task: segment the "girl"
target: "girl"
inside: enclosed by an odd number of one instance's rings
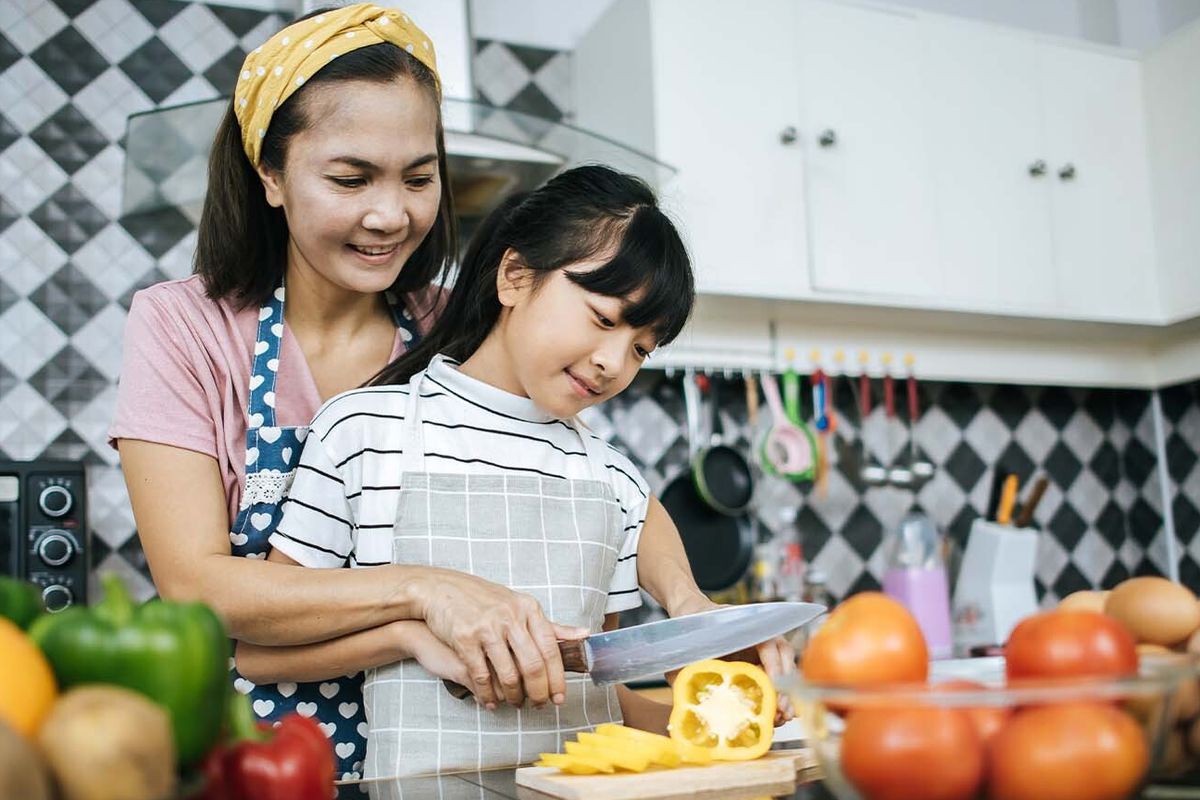
[[[281,522],[271,538],[271,560],[321,567],[420,564],[474,574],[524,593],[556,622],[593,632],[616,623],[617,612],[639,605],[638,579],[664,568],[639,553],[639,539],[675,529],[631,463],[578,422],[578,413],[623,391],[655,348],[676,338],[691,310],[694,294],[689,260],[679,236],[644,183],[606,168],[592,165],[565,172],[528,196],[514,198],[492,214],[475,235],[441,320],[421,344],[381,372],[371,387],[344,394],[327,403],[315,418]],[[366,774],[371,777],[482,769],[527,763],[540,752],[559,749],[564,735],[634,713],[628,696],[593,686],[585,676],[569,677],[564,704],[550,707],[482,709],[447,695],[440,678],[486,677],[488,663],[503,678],[522,668],[503,640],[491,639],[461,666],[432,636],[412,639],[414,659],[368,669],[365,691],[369,727]],[[246,646],[239,648],[238,664],[265,673],[298,668],[284,653]],[[346,651],[304,654],[304,668],[317,672],[358,666]],[[778,671],[789,654],[778,650],[769,666]]]
[[[212,150],[208,193],[198,233],[196,276],[147,288],[135,295],[125,331],[123,365],[110,441],[119,448],[139,537],[161,596],[202,600],[218,611],[234,638],[280,647],[350,638],[371,643],[370,663],[386,663],[411,656],[410,635],[437,639],[456,664],[488,643],[503,642],[516,658],[517,675],[508,676],[507,699],[543,702],[566,691],[558,651],[535,645],[571,631],[554,628],[539,606],[506,587],[466,573],[401,563],[374,570],[313,571],[263,563],[282,499],[295,470],[309,423],[322,401],[365,382],[419,341],[440,306],[440,291],[430,286],[454,259],[455,230],[439,109],[440,94],[433,45],[403,12],[365,3],[317,13],[281,30],[247,57]],[[234,673],[235,686],[252,694],[258,716],[270,720],[297,708],[316,715],[336,746],[341,776],[357,773],[364,753],[361,677],[349,666],[329,681],[275,685]],[[675,614],[700,601],[682,581],[648,587]],[[687,570],[677,538],[645,540],[678,574]],[[470,684],[487,703],[501,700],[488,672]]]

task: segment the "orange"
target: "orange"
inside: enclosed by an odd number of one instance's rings
[[[57,693],[55,678],[49,663],[41,652],[19,628],[7,619],[0,617],[0,703],[0,717],[21,734],[30,737],[34,735],[56,699]]]

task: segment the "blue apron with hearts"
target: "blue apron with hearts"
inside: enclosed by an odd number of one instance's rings
[[[278,373],[284,320],[284,288],[280,286],[260,309],[249,388],[248,427],[246,438],[246,479],[239,513],[230,532],[232,554],[243,557],[265,559],[270,549],[268,541],[280,520],[282,502],[291,483],[309,427],[279,427],[276,423],[276,378]],[[236,690],[250,696],[256,718],[273,722],[292,711],[316,719],[332,743],[337,759],[336,777],[341,780],[361,777],[367,727],[363,710],[362,673],[321,682],[256,685],[240,675],[232,664],[230,669]],[[396,303],[392,303],[393,318],[408,349],[421,339],[415,320]]]

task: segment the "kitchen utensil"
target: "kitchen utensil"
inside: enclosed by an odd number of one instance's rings
[[[952,603],[955,645],[958,652],[964,655],[971,647],[1004,644],[1017,621],[1035,612],[1038,608],[1034,584],[1034,573],[1038,539],[1037,532],[977,519],[972,525],[956,583]]]
[[[736,798],[790,796],[795,792],[797,774],[814,766],[816,757],[810,748],[771,751],[756,760],[742,762],[715,762],[709,765],[658,770],[654,769],[641,773],[618,772],[613,774],[569,775],[550,767],[521,767],[515,773],[516,784],[544,796],[566,800],[652,800],[660,798]]]
[[[794,425],[787,414],[773,377],[764,373],[761,377],[761,385],[773,418],[772,426],[768,431],[762,445],[762,462],[764,467],[772,473],[796,482],[813,479],[815,464],[815,443],[810,432],[805,428]]]
[[[869,486],[879,486],[885,484],[888,478],[888,470],[881,464],[875,464],[871,463],[866,445],[867,423],[871,413],[871,383],[866,367],[866,353],[859,355],[862,369],[859,379],[860,421],[859,429],[860,445],[863,466],[860,473],[860,479]]]
[[[1000,525],[1010,525],[1019,487],[1019,480],[1016,474],[1009,474],[1005,479],[995,521]]]
[[[736,653],[800,627],[826,611],[824,606],[809,603],[776,602],[723,607],[695,614],[666,619],[595,634],[579,640],[558,641],[565,671],[588,674],[596,685],[626,682],[664,674],[699,660]],[[465,697],[466,688],[447,679],[444,684],[457,696]]]
[[[800,378],[793,365],[794,351],[788,349],[785,354],[786,366],[781,376],[784,406],[788,417],[792,424],[800,427],[804,425],[800,396]]]
[[[814,427],[817,432],[818,447],[815,480],[815,487],[818,497],[825,497],[827,493],[827,482],[830,451],[830,418],[827,405],[828,385],[828,378],[818,363],[810,379],[812,388],[814,415]],[[819,358],[819,354],[814,352],[814,361]]]
[[[1044,476],[1038,479],[1026,500],[1022,503],[1021,510],[1014,523],[1016,527],[1021,528],[1027,527],[1032,521],[1035,512],[1049,484],[1049,480]]]
[[[906,381],[909,445],[909,464],[907,470],[893,470],[890,478],[892,483],[901,486],[911,486],[928,480],[934,474],[934,465],[927,461],[918,461],[915,428],[919,415],[918,387],[913,368],[916,359],[909,353],[905,358],[908,373]]]
[[[893,464],[896,458],[892,447],[893,429],[898,423],[896,411],[895,392],[895,381],[891,371],[892,354],[884,354],[881,360],[884,368],[883,387],[885,415],[883,440],[887,462],[883,467],[887,482],[899,486],[908,486],[912,484],[912,475],[909,468]]]
[[[902,780],[918,788],[908,796],[931,797],[919,791],[921,786],[946,785],[936,778],[950,763],[940,758],[900,761],[886,773],[849,770],[850,726],[846,719],[846,709],[864,708],[929,709],[940,723],[935,709],[951,709],[997,715],[1001,719],[1014,718],[1031,711],[1069,706],[1097,709],[1098,720],[1107,721],[1114,713],[1124,715],[1124,724],[1150,757],[1150,775],[1169,768],[1167,736],[1178,736],[1164,720],[1183,691],[1184,683],[1196,680],[1197,658],[1173,656],[1141,656],[1138,674],[1131,676],[1026,682],[1022,685],[1006,685],[1004,657],[964,658],[930,663],[930,684],[900,687],[889,685],[856,688],[808,683],[799,675],[782,676],[776,680],[777,689],[792,698],[820,766],[824,787],[835,800],[865,800],[887,796],[886,789]],[[929,731],[907,733],[907,729],[881,725],[856,729],[855,753],[880,754],[932,735]],[[1076,753],[1082,748],[1102,747],[1076,724],[1043,729],[1030,759],[1045,753]],[[1022,760],[1005,764],[983,758],[987,765],[981,771],[982,785],[957,796],[1000,797],[995,781],[1001,770],[1013,771],[1035,766]],[[1128,792],[1119,792],[1120,797],[1190,797],[1187,789],[1140,793],[1142,774],[1132,771]],[[1055,785],[1076,787],[1084,784],[1075,760],[1064,757],[1059,773],[1048,778]],[[873,793],[853,785],[851,776],[881,774],[893,783],[875,783],[886,791]],[[983,685],[977,690],[938,685],[951,681],[970,680]],[[865,758],[858,764],[872,765]]]
[[[742,514],[749,507],[753,494],[753,475],[749,464],[742,452],[731,445],[725,436],[719,408],[720,380],[715,378],[709,382],[711,397],[711,442],[708,447],[700,450],[692,459],[692,472],[697,491],[702,499],[713,509],[723,514],[734,516]]]
[[[751,374],[746,371],[743,376],[747,409],[747,418],[751,431],[755,430],[757,426],[759,418],[760,399],[757,382]]]
[[[697,585],[706,592],[720,591],[737,583],[747,571],[753,552],[751,533],[741,519],[714,511],[700,496],[696,488],[691,467],[699,446],[699,388],[693,371],[686,369],[683,382],[683,391],[690,463],[668,482],[660,497],[660,501],[679,531]]]

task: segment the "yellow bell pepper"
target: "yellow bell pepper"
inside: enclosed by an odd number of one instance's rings
[[[616,768],[632,772],[644,772],[650,764],[650,760],[644,753],[640,754],[625,748],[597,746],[577,741],[567,741],[564,746],[566,753],[573,756],[582,756],[606,761]]]
[[[673,685],[673,706],[668,727],[671,738],[677,741],[709,749],[714,759],[726,761],[750,760],[763,755],[771,746],[777,697],[772,682],[761,668],[747,663],[716,660],[706,660],[690,665],[681,671]]]
[[[601,752],[622,752],[645,757],[654,765],[672,768],[680,764],[681,756],[674,742],[665,737],[660,737],[663,743],[653,742],[642,743],[622,737],[605,735],[598,733],[580,732],[577,738],[580,743],[591,746]]]

